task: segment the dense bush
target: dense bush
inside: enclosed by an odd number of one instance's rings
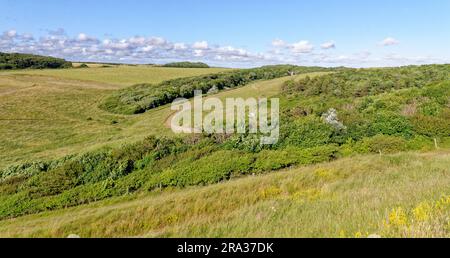
[[[450,137],[450,116],[445,118],[419,115],[412,118],[413,130],[418,134],[431,137]]]
[[[93,180],[84,183],[83,178],[93,172],[98,165],[89,161],[69,162],[62,166],[44,173],[38,174],[28,179],[23,179],[12,177],[8,178],[8,186],[15,188],[11,190],[0,186],[0,218],[13,217],[27,214],[73,206],[92,202],[115,196],[121,196],[141,189],[148,190],[170,187],[181,187],[212,184],[235,177],[249,174],[267,172],[294,165],[303,164],[312,164],[332,160],[338,156],[339,148],[334,145],[326,145],[307,149],[293,148],[265,151],[258,153],[251,153],[243,151],[229,150],[221,150],[213,151],[209,148],[192,149],[184,153],[172,154],[153,162],[142,168],[132,170],[128,174],[118,178],[107,177],[101,180]],[[98,164],[105,164],[102,157]],[[89,171],[85,169],[93,165]],[[114,165],[119,162],[111,161]]]
[[[308,117],[298,119],[289,123],[284,123],[281,129],[282,135],[282,141],[285,145],[292,146],[303,147],[308,148],[327,144],[331,142],[332,135],[334,134],[335,130],[331,125],[327,124],[321,119],[317,117],[311,116],[306,116]]]
[[[199,185],[203,185],[215,183],[228,179],[234,175],[239,175],[249,173],[253,159],[252,154],[240,153],[237,151],[219,151],[188,164],[184,164],[182,163],[174,168],[164,171],[161,175],[161,179],[160,181],[163,186],[178,186]]]
[[[398,114],[390,112],[380,112],[375,114],[372,121],[371,120],[367,129],[367,135],[372,136],[380,134],[389,135],[393,135],[407,137],[411,137],[413,133],[412,128],[407,118]]]
[[[165,67],[184,68],[211,68],[207,64],[199,62],[175,62],[171,63],[168,63],[162,66]]]
[[[72,67],[72,63],[62,59],[52,57],[33,55],[29,54],[9,53],[4,53],[0,52],[0,70],[13,69],[28,69],[26,68],[34,69],[57,68],[67,68]]]
[[[344,145],[343,145],[342,149],[345,154],[356,153],[362,154],[371,153],[393,153],[406,150],[407,148],[407,142],[403,137],[384,135],[380,134],[373,137],[367,137],[357,142],[350,141]]]
[[[450,65],[429,65],[427,66],[410,66],[398,68],[362,69],[350,69],[341,71],[336,73],[318,77],[310,78],[309,77],[295,82],[287,82],[283,87],[284,94],[299,94],[309,96],[313,96],[322,95],[340,97],[359,97],[378,94],[400,89],[416,87],[420,88],[432,83],[450,79]]]

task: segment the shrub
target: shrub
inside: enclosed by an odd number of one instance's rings
[[[425,65],[423,66],[409,66],[397,68],[361,69],[344,69],[336,73],[313,78],[307,78],[294,82],[290,82],[284,85],[283,92],[286,95],[304,95],[309,96],[322,95],[338,97],[360,97],[378,94],[395,90],[407,88],[421,88],[433,82],[447,80],[450,78],[450,70],[449,65]]]
[[[413,130],[418,134],[427,136],[432,137],[443,137],[450,136],[450,120],[445,118],[430,116],[417,115],[410,120],[413,126]]]
[[[413,133],[412,127],[409,122],[408,119],[398,114],[391,112],[381,112],[377,113],[369,125],[367,131],[369,136],[374,136],[378,134],[391,135],[407,137],[411,137]]]
[[[185,166],[177,165],[175,168],[164,171],[161,175],[161,182],[163,186],[180,186],[182,187],[190,185],[204,185],[214,183],[216,183],[234,176],[249,173],[253,159],[251,154],[240,153],[236,151],[219,151],[207,156]]]
[[[310,116],[298,119],[281,127],[281,136],[283,145],[286,146],[288,145],[307,148],[322,145],[328,144],[331,140],[335,130],[331,125],[327,124],[317,117],[313,116]]]
[[[362,141],[356,142],[349,142],[345,145],[343,147],[345,154],[354,153],[366,154],[367,153],[393,153],[401,151],[405,151],[407,148],[407,143],[405,139],[401,137],[396,136],[384,135],[377,135],[373,137],[365,137]]]
[[[33,69],[56,68],[68,68],[72,67],[72,63],[62,59],[52,57],[33,55],[29,54],[9,53],[4,53],[0,52],[0,70],[7,69],[24,69],[29,68]]]
[[[24,190],[30,193],[33,198],[45,196],[55,195],[61,193],[74,187],[78,184],[78,178],[84,171],[84,170],[81,164],[77,162],[70,162],[66,164],[66,165],[42,174],[39,174],[29,179],[26,183],[22,185],[21,190]]]
[[[295,147],[290,147],[280,150],[266,150],[262,151],[256,155],[256,159],[253,165],[252,171],[257,172],[264,172],[281,169],[295,165],[307,165],[322,162],[329,161],[334,159],[338,157],[339,153],[338,147],[335,145],[327,145],[323,146],[303,149]]]
[[[199,62],[176,62],[172,63],[168,63],[162,66],[164,67],[168,67],[183,68],[211,68],[207,64]]]
[[[298,160],[299,154],[297,156],[298,150],[293,151],[292,150],[264,150],[257,154],[255,163],[253,164],[255,172],[262,172],[276,170],[288,167],[293,165],[298,164]]]

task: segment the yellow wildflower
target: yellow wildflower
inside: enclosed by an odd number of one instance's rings
[[[389,224],[395,226],[405,226],[407,223],[407,216],[403,208],[399,207],[394,209],[393,209],[389,215]]]

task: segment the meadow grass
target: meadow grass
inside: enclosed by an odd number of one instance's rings
[[[185,189],[176,189],[137,194],[72,208],[0,221],[0,237],[65,237],[72,233],[85,237],[298,237],[365,237],[374,234],[384,237],[450,237],[448,220],[450,213],[450,179],[447,175],[450,171],[450,151],[444,150],[426,153],[403,153],[392,155],[359,156],[342,159],[329,163],[289,169],[266,175],[245,177],[205,187],[192,187]]]
[[[111,68],[65,69],[55,70],[27,70],[0,72],[0,141],[0,168],[16,163],[32,160],[53,158],[90,150],[98,147],[106,143],[111,143],[138,140],[148,135],[170,133],[164,126],[164,121],[170,114],[170,110],[163,108],[153,110],[147,114],[140,116],[128,116],[114,115],[97,108],[98,104],[113,91],[133,83],[143,82],[158,83],[170,79],[216,72],[223,69],[190,69],[162,68],[146,66],[118,66]]]
[[[168,105],[156,108],[139,115],[122,115],[112,114],[98,108],[98,104],[109,94],[122,86],[104,83],[65,79],[52,76],[21,74],[0,73],[0,135],[0,168],[27,161],[53,159],[72,154],[90,151],[105,145],[118,145],[140,140],[150,135],[174,135],[166,123],[173,113]],[[269,97],[279,93],[282,83],[292,77],[286,77],[268,81],[259,81],[244,87],[221,92],[214,96],[224,99],[228,97]],[[177,68],[162,68],[173,72],[172,76],[176,76]],[[56,74],[66,70],[55,70]],[[69,71],[79,71],[73,68]],[[44,70],[35,72],[47,72]]]
[[[41,75],[74,80],[80,80],[98,82],[124,86],[129,86],[140,83],[159,83],[163,81],[177,78],[195,76],[231,70],[224,68],[194,68],[190,69],[180,68],[169,68],[140,65],[135,66],[125,65],[118,65],[120,66],[104,67],[100,67],[94,66],[89,68],[71,69],[65,69],[21,70],[0,72],[0,76],[3,75],[12,74]]]

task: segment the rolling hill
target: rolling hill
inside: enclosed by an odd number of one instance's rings
[[[333,69],[300,67],[294,77],[292,71],[295,67],[266,67],[254,70],[183,69],[142,66],[126,66],[55,70],[31,70],[0,73],[0,90],[2,131],[0,177],[0,236],[40,236],[61,237],[72,233],[87,237],[100,236],[172,236],[314,237],[323,236],[366,237],[372,233],[386,237],[405,236],[449,236],[448,215],[450,211],[448,182],[450,137],[450,65],[432,65],[391,68],[367,69]],[[260,146],[258,137],[252,134],[234,135],[219,135],[209,134],[177,136],[167,126],[167,121],[173,114],[166,102],[146,108],[138,114],[129,115],[102,107],[103,101],[124,100],[123,96],[156,96],[173,93],[179,82],[188,82],[192,89],[214,87],[221,78],[232,87],[218,87],[220,91],[208,97],[276,97],[280,99],[281,123],[279,143],[271,146]],[[135,97],[119,105],[134,105],[141,97]]]

